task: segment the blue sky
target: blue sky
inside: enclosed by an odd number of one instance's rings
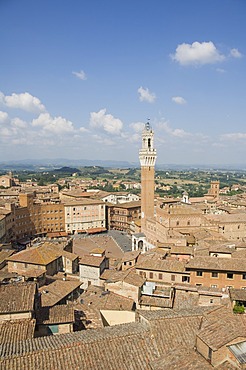
[[[149,119],[155,133],[155,145],[159,164],[245,164],[246,152],[246,4],[245,0],[54,0],[0,0],[0,161],[33,158],[110,159],[137,162],[143,124]]]

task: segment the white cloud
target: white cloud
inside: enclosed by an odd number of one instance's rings
[[[114,142],[111,138],[107,137],[102,137],[99,135],[93,135],[92,138],[99,143],[106,146],[111,146],[115,145],[115,140]]]
[[[224,140],[235,141],[242,140],[246,139],[246,133],[227,133],[229,134],[224,134],[220,137],[224,142]]]
[[[191,44],[184,43],[177,46],[175,54],[170,56],[172,59],[182,65],[200,65],[211,64],[223,61],[225,58],[225,56],[221,54],[216,48],[212,41],[206,42],[200,42],[202,43],[196,41]]]
[[[5,123],[8,119],[8,114],[6,112],[0,111],[0,123]]]
[[[140,87],[138,90],[139,96],[139,100],[142,101],[146,101],[150,103],[153,103],[155,101],[156,97],[154,93],[150,93],[148,88],[146,88]]]
[[[235,58],[241,58],[242,56],[242,55],[239,51],[238,49],[234,48],[230,50],[230,55]]]
[[[186,100],[182,97],[178,96],[174,97],[172,97],[172,101],[176,103],[177,104],[182,105],[186,104]]]
[[[137,133],[139,133],[143,131],[145,124],[142,122],[134,122],[130,124],[130,127]]]
[[[72,72],[72,74],[74,74],[78,79],[82,80],[86,80],[87,78],[87,77],[84,71],[82,70],[78,72]]]
[[[27,139],[29,138],[23,137],[21,138],[16,138],[12,140],[12,144],[17,145],[30,145],[30,140]]]
[[[191,136],[191,134],[187,132],[182,129],[176,128],[178,129],[172,129],[167,121],[164,121],[159,123],[159,127],[162,129],[171,136],[175,137],[182,138],[189,136]]]
[[[113,117],[111,114],[106,114],[106,109],[102,109],[98,112],[91,112],[90,115],[90,126],[93,128],[97,129],[101,129],[110,134],[115,135],[120,135],[123,127],[123,124],[121,120]]]
[[[74,131],[73,123],[70,121],[62,117],[54,117],[54,118],[48,113],[41,113],[38,118],[33,120],[32,122],[32,126],[37,127],[39,126],[43,128],[43,130],[56,134],[61,134]]]
[[[19,118],[18,117],[11,120],[12,125],[18,128],[25,128],[27,127],[27,123]]]
[[[84,133],[85,132],[89,132],[89,130],[82,126],[79,128],[79,131]]]
[[[13,133],[12,132],[9,128],[5,127],[0,127],[0,135],[1,139],[4,137],[11,137]]]
[[[21,109],[25,111],[32,112],[41,112],[45,111],[45,107],[38,98],[33,96],[26,92],[24,93],[19,94],[13,93],[13,94],[9,96],[4,96],[1,92],[1,96],[0,98],[2,103],[3,103],[10,108],[16,108]]]
[[[128,137],[128,141],[132,142],[130,143],[135,143],[140,142],[141,138],[141,135],[138,133],[134,133],[136,134],[131,135]]]
[[[217,68],[216,70],[217,72],[222,74],[226,72],[226,70],[221,68]]]

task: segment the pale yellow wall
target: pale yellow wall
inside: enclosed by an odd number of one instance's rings
[[[196,345],[197,350],[207,361],[209,358],[209,347],[198,337],[197,336]]]
[[[101,310],[100,312],[106,322],[109,326],[127,323],[134,322],[135,322],[135,312],[131,311],[121,311],[105,310]]]

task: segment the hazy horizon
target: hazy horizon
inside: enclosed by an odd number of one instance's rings
[[[206,1],[160,0],[153,2],[149,0],[120,1],[110,0],[76,0],[71,3],[63,0],[22,0],[0,1],[1,48],[0,73],[0,161],[33,158],[52,158],[67,157],[72,159],[83,158],[138,162],[138,151],[141,145],[141,131],[145,122],[149,119],[155,133],[154,145],[157,150],[157,165],[168,163],[187,165],[205,164],[236,165],[246,157],[246,138],[245,119],[246,115],[245,92],[246,78],[245,43],[246,25],[245,21],[246,1],[223,0]]]

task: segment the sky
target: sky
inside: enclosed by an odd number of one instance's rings
[[[138,163],[138,152],[141,146],[141,132],[148,119],[154,131],[154,145],[157,151],[157,164],[245,164],[246,153],[246,0],[57,0],[0,0],[0,162],[24,159],[52,159],[56,158],[130,161]]]

